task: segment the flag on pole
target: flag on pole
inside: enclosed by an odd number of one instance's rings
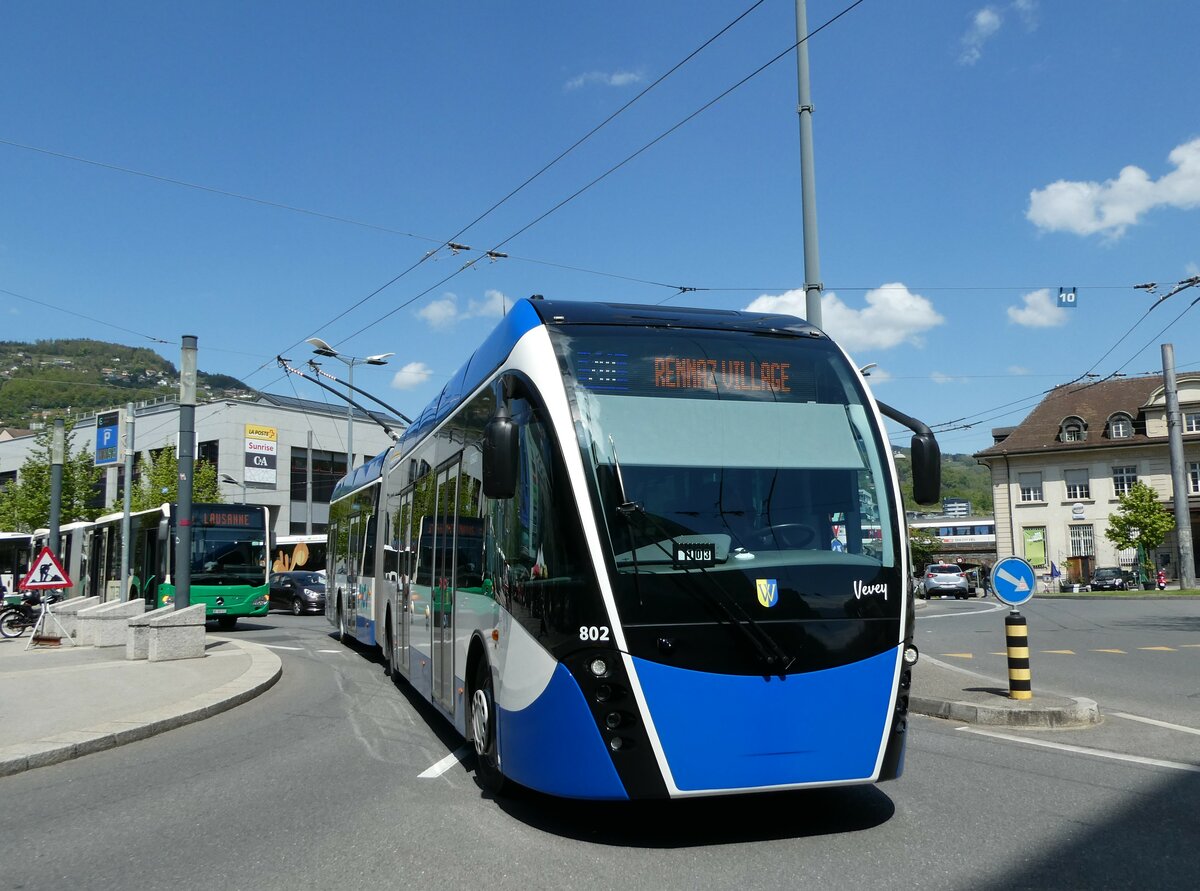
[[[1056,579],[1060,577],[1061,573],[1056,564],[1052,560],[1051,565],[1051,570],[1050,575],[1052,579]]]

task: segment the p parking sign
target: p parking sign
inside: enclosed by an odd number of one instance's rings
[[[120,464],[123,458],[121,445],[120,430],[122,413],[120,409],[96,414],[96,432],[94,466],[115,466]]]

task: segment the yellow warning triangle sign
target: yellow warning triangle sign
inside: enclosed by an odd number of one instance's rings
[[[44,547],[31,566],[29,571],[19,584],[20,590],[36,590],[63,589],[72,587],[73,583],[63,568],[61,563],[49,547]]]

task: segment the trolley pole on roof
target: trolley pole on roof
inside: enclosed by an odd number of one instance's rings
[[[818,327],[822,326],[821,294],[823,289],[820,277],[817,230],[812,120],[813,110],[809,72],[806,11],[806,0],[796,0],[797,53],[801,170],[803,240],[806,305],[806,321]]]
[[[177,536],[175,544],[175,609],[180,610],[190,606],[193,474],[194,465],[197,362],[197,336],[183,335],[182,340],[180,379],[179,452],[178,459]]]

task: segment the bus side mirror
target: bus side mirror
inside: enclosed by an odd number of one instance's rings
[[[490,499],[511,499],[516,491],[518,460],[518,428],[509,416],[506,408],[501,404],[485,429],[482,457],[483,471],[483,494]]]
[[[941,488],[941,460],[940,449],[933,433],[916,433],[911,440],[911,463],[914,499],[918,504],[931,504],[940,500]]]

